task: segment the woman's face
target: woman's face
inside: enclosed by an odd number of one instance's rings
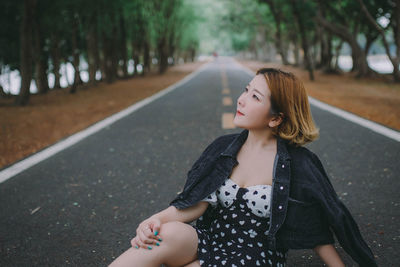
[[[260,75],[256,75],[246,87],[245,91],[241,94],[237,101],[237,110],[233,123],[238,127],[248,129],[260,129],[269,128],[268,124],[271,118],[269,115],[269,111],[271,106],[270,97],[270,92],[264,75],[258,74]]]

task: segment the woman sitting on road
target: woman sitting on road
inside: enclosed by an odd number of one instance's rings
[[[190,170],[183,191],[171,202],[169,207],[143,221],[136,230],[136,236],[131,241],[132,246],[114,261],[110,266],[136,266],[140,267],[165,265],[171,266],[285,266],[288,249],[314,249],[327,266],[345,266],[334,247],[333,231],[344,250],[361,266],[376,266],[373,254],[361,235],[358,227],[349,211],[339,199],[318,157],[303,145],[315,140],[320,135],[313,121],[307,95],[303,85],[293,74],[269,68],[259,70],[237,101],[237,111],[234,121],[235,125],[244,129],[241,133],[224,135],[213,141],[205,150]],[[187,223],[197,220],[195,227]]]

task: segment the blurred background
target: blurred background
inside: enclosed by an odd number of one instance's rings
[[[0,266],[99,266],[110,262],[128,246],[134,228],[142,220],[167,203],[185,181],[187,171],[209,142],[217,136],[237,129],[224,127],[223,115],[233,119],[236,99],[258,67],[275,67],[292,72],[302,80],[309,96],[374,123],[398,138],[400,127],[400,0],[95,0],[0,0],[0,197]],[[363,232],[382,266],[398,266],[399,229],[398,142],[364,127],[313,106],[313,116],[321,127],[321,140],[311,145],[321,158],[340,195],[354,212]],[[204,65],[208,69],[173,92],[77,144],[4,182],[1,178],[18,163],[36,153],[180,81]],[[307,251],[293,254],[291,266],[322,266],[316,255]]]
[[[310,79],[314,79],[314,69],[335,73],[351,71],[362,77],[380,74],[391,75],[393,80],[400,81],[399,65],[400,57],[400,18],[398,0],[366,0],[332,1],[308,0],[163,0],[138,0],[96,1],[2,0],[0,11],[1,28],[0,33],[0,90],[2,98],[17,95],[14,102],[20,105],[29,104],[29,94],[44,94],[50,90],[67,87],[73,92],[82,83],[92,85],[99,81],[113,82],[118,79],[144,74],[154,68],[163,74],[170,65],[205,58],[213,54],[234,56],[264,61],[278,61],[285,65],[301,66],[309,72]]]
[[[396,130],[400,130],[400,0],[343,0],[339,1],[301,0],[119,0],[112,1],[98,0],[51,1],[47,0],[1,0],[0,5],[0,114],[0,168],[4,168],[15,162],[145,98],[178,81],[204,63],[223,57],[232,57],[253,71],[265,66],[276,67],[295,73],[302,79],[310,96]]]

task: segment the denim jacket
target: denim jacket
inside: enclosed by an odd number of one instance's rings
[[[349,255],[361,266],[377,266],[372,252],[362,237],[355,221],[346,207],[339,199],[318,157],[307,148],[294,146],[278,136],[277,141],[277,152],[274,163],[271,201],[270,226],[265,232],[268,249],[306,249],[313,248],[319,245],[334,243],[332,229],[340,244]],[[189,171],[183,191],[169,204],[179,209],[183,209],[191,206],[202,200],[221,186],[224,181],[229,177],[233,169],[238,163],[236,156],[248,135],[248,130],[244,130],[240,133],[224,135],[214,140],[205,150]],[[213,209],[210,204],[202,216],[201,224],[206,225],[212,221]]]

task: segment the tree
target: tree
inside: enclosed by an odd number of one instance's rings
[[[16,104],[21,105],[25,105],[28,103],[30,94],[30,87],[32,76],[32,50],[31,46],[33,39],[33,31],[34,19],[37,2],[36,0],[24,0],[23,5],[21,11],[21,19],[22,17],[20,28],[20,57],[21,63],[20,67],[21,79],[21,87],[20,92],[16,100]]]
[[[396,82],[400,82],[400,73],[399,69],[400,59],[400,0],[387,1],[386,5],[380,2],[379,3],[374,1],[374,5],[370,4],[370,8],[368,9],[366,4],[361,0],[357,0],[360,5],[363,14],[366,18],[368,22],[374,27],[375,31],[375,36],[372,32],[373,40],[379,35],[381,38],[387,55],[389,59],[393,66],[393,77]],[[386,35],[386,32],[391,28],[393,33],[394,39],[393,45],[397,46],[393,55],[390,50],[390,44]],[[378,19],[385,15],[390,15],[390,24],[389,22],[386,28],[385,28],[378,23],[377,20]],[[371,41],[366,45],[368,50]],[[370,10],[369,9],[373,10],[373,14]]]
[[[354,3],[350,1],[346,1],[339,3],[331,3],[319,0],[318,1],[318,9],[316,17],[316,21],[327,30],[345,41],[349,44],[352,50],[353,66],[353,71],[357,71],[359,77],[369,75],[373,72],[368,65],[365,52],[361,45],[358,42],[357,38],[359,34],[360,26],[360,16],[359,11],[355,8]],[[330,16],[322,16],[322,10],[327,10]],[[330,22],[328,17],[333,17],[334,19]]]
[[[312,58],[310,54],[309,44],[308,37],[306,31],[306,24],[305,17],[304,13],[306,13],[305,10],[309,10],[310,6],[305,4],[309,4],[307,1],[307,3],[302,0],[301,4],[303,8],[301,11],[297,2],[299,2],[296,0],[292,0],[290,1],[292,8],[294,17],[295,17],[300,33],[302,46],[304,53],[304,58],[306,66],[307,71],[308,69],[310,80],[314,80],[314,68]]]

